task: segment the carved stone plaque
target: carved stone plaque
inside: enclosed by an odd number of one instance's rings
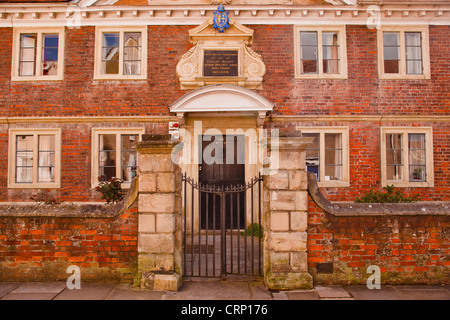
[[[203,76],[208,77],[236,77],[239,75],[238,70],[238,50],[204,50]]]

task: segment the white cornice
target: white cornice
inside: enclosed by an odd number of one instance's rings
[[[200,25],[208,18],[212,18],[217,6],[192,5],[188,6],[98,6],[82,7],[72,4],[42,4],[22,6],[15,4],[0,4],[0,27],[25,26],[66,26],[71,27],[105,25]],[[249,25],[256,24],[316,25],[330,24],[341,25],[367,25],[376,22],[386,25],[450,25],[450,5],[423,5],[419,6],[401,5],[363,6],[334,5],[322,6],[264,5],[230,5],[226,7],[231,18],[236,18],[240,23]]]

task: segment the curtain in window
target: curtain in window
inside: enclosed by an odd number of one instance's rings
[[[406,70],[407,74],[423,74],[422,67],[422,55],[421,36],[421,32],[406,32],[405,35],[406,59]]]
[[[339,73],[339,50],[338,37],[338,33],[334,32],[325,32],[322,34],[323,56],[323,73],[335,74]]]
[[[342,134],[332,133],[326,133],[325,136],[325,181],[332,180],[342,180]]]
[[[117,151],[116,142],[116,134],[100,134],[99,137],[99,176],[102,181],[107,181],[112,178],[117,176],[116,173],[116,149]]]
[[[32,183],[33,161],[33,135],[21,135],[16,137],[16,170],[15,179],[16,183]]]
[[[125,33],[124,36],[124,75],[140,75],[141,73],[141,33]]]
[[[55,169],[55,137],[50,135],[40,135],[39,138],[38,173],[38,182],[55,182],[55,177],[54,173]]]
[[[19,76],[34,76],[35,74],[36,50],[37,34],[21,34],[20,41],[20,46],[19,69]]]
[[[401,181],[403,180],[403,153],[402,134],[386,134],[386,180]]]

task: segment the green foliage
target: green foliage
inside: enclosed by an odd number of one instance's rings
[[[371,190],[362,197],[361,198],[357,197],[355,202],[360,203],[408,203],[415,202],[420,200],[420,195],[418,194],[409,197],[405,195],[401,190],[395,190],[394,185],[389,185],[383,188],[385,192]]]
[[[249,225],[246,230],[244,234],[244,232],[241,232],[241,235],[254,236],[258,237],[263,238],[263,227],[261,226],[257,223],[252,223],[254,224]]]
[[[51,196],[49,195],[51,190],[47,189],[44,191],[47,193],[36,195],[38,194],[33,194],[29,199],[36,202],[36,204],[55,205],[58,205],[62,203],[62,202],[53,197],[49,197]]]
[[[102,181],[99,177],[99,185],[94,189],[97,191],[101,193],[102,195],[102,199],[106,200],[107,203],[117,203],[121,201],[122,201],[126,194],[126,190],[122,189],[121,185],[123,181],[121,179],[117,178],[112,178],[108,181]]]

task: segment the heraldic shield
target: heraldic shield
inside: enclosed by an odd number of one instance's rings
[[[214,17],[213,19],[214,25],[212,26],[216,29],[222,34],[225,30],[229,28],[229,22],[228,11],[225,10],[224,5],[220,4],[217,9],[214,13]]]

